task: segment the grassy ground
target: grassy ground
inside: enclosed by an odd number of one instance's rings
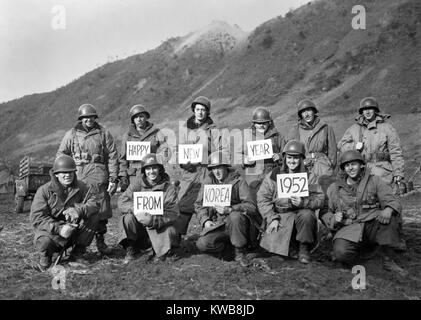
[[[117,223],[120,214],[116,208],[109,224],[109,231],[106,236],[106,242],[113,247],[113,255],[100,257],[93,245],[89,248],[87,256],[90,265],[63,264],[66,270],[66,288],[62,290],[54,290],[52,286],[53,274],[47,272],[41,273],[31,268],[31,263],[36,257],[32,243],[33,235],[28,219],[29,211],[29,202],[25,207],[25,213],[17,215],[13,213],[13,200],[11,195],[1,195],[0,204],[0,272],[0,299],[397,299],[421,299],[421,276],[419,272],[421,264],[421,217],[419,210],[421,204],[420,191],[405,196],[403,201],[405,222],[404,229],[408,246],[408,251],[400,255],[397,262],[410,273],[406,278],[383,270],[378,255],[369,261],[359,263],[366,268],[367,284],[365,290],[352,290],[351,282],[355,274],[330,261],[330,242],[324,241],[313,255],[313,262],[309,265],[303,265],[294,260],[281,261],[278,257],[269,257],[263,258],[272,269],[268,270],[255,266],[243,269],[233,261],[222,261],[215,257],[198,253],[193,244],[199,231],[196,220],[192,219],[187,237],[182,243],[183,258],[173,263],[163,262],[157,264],[147,263],[146,256],[142,256],[127,265],[123,264],[124,251],[117,245]]]

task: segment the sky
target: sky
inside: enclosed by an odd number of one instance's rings
[[[297,8],[311,0],[0,0],[0,103],[29,94],[51,91],[70,82],[93,69],[108,62],[152,49],[171,37],[183,36],[207,25],[214,20],[223,20],[230,24],[236,24],[245,31],[251,31],[263,22],[280,15],[284,16],[290,9]]]

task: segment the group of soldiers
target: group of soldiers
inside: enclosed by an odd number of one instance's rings
[[[98,252],[109,255],[112,250],[104,241],[108,220],[112,215],[110,199],[119,186],[122,193],[117,200],[120,212],[118,242],[126,251],[125,263],[131,262],[140,254],[148,254],[148,261],[177,260],[182,237],[186,234],[192,215],[196,213],[198,222],[202,230],[196,242],[199,251],[222,256],[229,250],[234,251],[234,259],[243,267],[249,266],[255,250],[297,259],[304,264],[310,263],[312,250],[317,246],[319,224],[323,224],[333,236],[332,259],[350,265],[360,254],[374,249],[382,253],[384,269],[391,270],[401,269],[394,260],[394,253],[403,247],[401,207],[396,185],[404,178],[404,162],[398,134],[387,120],[390,116],[380,113],[380,106],[374,98],[368,97],[361,100],[356,123],[349,128],[337,144],[333,128],[319,118],[319,110],[313,101],[305,99],[298,102],[297,122],[284,138],[276,128],[270,112],[265,106],[254,109],[251,121],[252,139],[271,139],[273,156],[268,159],[253,161],[243,146],[241,164],[233,163],[232,156],[211,117],[211,100],[200,95],[191,104],[192,115],[186,121],[177,144],[203,144],[203,162],[180,164],[181,178],[176,181],[167,174],[166,167],[169,152],[168,137],[150,121],[151,115],[143,105],[134,105],[130,110],[130,127],[122,138],[122,146],[119,152],[110,132],[97,122],[98,115],[94,105],[84,104],[78,108],[78,123],[66,133],[59,147],[51,174],[51,181],[39,188],[32,203],[30,218],[35,231],[35,245],[40,255],[39,268],[45,270],[52,265],[52,255],[71,247],[70,259],[82,260],[87,248],[95,237]],[[277,192],[277,174],[307,173],[309,196],[299,197],[279,198]],[[163,191],[163,215],[153,215],[148,212],[134,212],[134,193],[141,191]],[[230,206],[203,206],[204,185],[232,185]],[[127,160],[126,143],[132,141],[150,141],[150,152],[140,160]]]

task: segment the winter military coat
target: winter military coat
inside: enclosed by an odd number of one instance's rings
[[[83,181],[89,185],[98,185],[100,193],[105,200],[104,200],[100,210],[100,219],[106,219],[112,217],[112,212],[109,197],[105,195],[109,182],[115,182],[118,176],[118,156],[117,149],[112,136],[108,130],[96,123],[94,127],[88,132],[83,126],[80,120],[75,127],[68,131],[65,135],[59,147],[56,157],[64,154],[70,156],[75,160],[77,168],[77,175],[78,179]]]
[[[59,245],[64,246],[67,240],[59,235],[59,228],[66,223],[63,211],[69,208],[75,208],[78,212],[81,219],[80,225],[84,225],[91,229],[95,227],[98,217],[99,204],[94,192],[88,188],[85,183],[75,178],[74,182],[68,189],[67,193],[63,191],[63,188],[51,170],[51,181],[41,186],[37,191],[32,202],[30,214],[30,220],[35,232],[35,242],[39,237],[46,236],[50,238]],[[94,233],[81,235],[83,239],[80,244],[89,245],[92,240]]]
[[[203,148],[202,163],[200,164],[186,166],[182,165],[179,166],[183,169],[180,181],[180,187],[178,195],[180,212],[191,214],[194,214],[194,204],[201,186],[207,174],[207,168],[208,157],[211,152],[222,149],[222,138],[218,131],[216,126],[211,118],[209,118],[199,126],[194,121],[195,117],[193,116],[187,120],[186,125],[182,127],[183,132],[179,133],[180,137],[180,144],[202,144]]]
[[[118,198],[118,206],[123,214],[130,213],[134,213],[134,208],[133,193],[141,191],[163,191],[163,207],[164,215],[152,215],[152,225],[148,228],[157,230],[158,232],[166,227],[174,224],[177,220],[179,216],[179,211],[177,201],[177,193],[175,188],[170,182],[169,176],[165,173],[159,183],[152,187],[148,182],[144,174],[135,180],[133,184],[131,183],[125,192]]]
[[[386,121],[390,115],[377,115],[374,121],[368,123],[363,116],[359,115],[356,119],[357,123],[351,126],[344,134],[338,145],[340,152],[356,148],[356,143],[363,142],[363,148],[362,153],[372,173],[382,178],[386,183],[391,184],[394,176],[404,177],[404,160],[398,134],[392,125]]]
[[[302,209],[309,209],[313,211],[322,208],[324,204],[325,196],[319,184],[309,184],[309,197],[303,197],[303,201],[300,207],[294,206],[289,198],[277,198],[277,174],[281,174],[288,173],[288,169],[284,166],[273,169],[264,179],[257,193],[257,201],[258,209],[263,219],[264,231],[268,227],[273,220],[279,220],[281,239],[277,238],[278,243],[271,243],[269,246],[277,249],[273,250],[282,255],[288,255],[289,251],[289,246],[295,220],[295,214]],[[271,241],[265,232],[260,243]],[[296,172],[306,172],[302,163],[300,169]]]
[[[365,169],[364,175],[355,190],[347,184],[345,177],[341,177],[327,189],[327,206],[320,213],[320,218],[328,228],[336,232],[334,239],[339,238],[355,242],[361,241],[364,227],[364,223],[372,220],[376,218],[384,208],[389,207],[395,210],[393,214],[400,215],[402,208],[400,201],[394,194],[390,186],[384,182],[381,178],[371,173],[369,169]],[[335,218],[334,216],[336,212],[342,212],[343,216],[343,223],[335,227]]]
[[[159,129],[152,124],[148,122],[147,126],[143,133],[141,134],[137,131],[135,125],[131,123],[130,129],[123,135],[121,150],[119,156],[119,176],[127,177],[132,181],[136,175],[136,174],[140,175],[141,161],[133,161],[127,160],[127,150],[126,143],[129,141],[150,142],[151,146],[149,153],[157,153],[160,147],[161,146],[165,145],[165,138]]]
[[[219,183],[211,171],[204,180],[203,184],[199,192],[195,205],[195,210],[200,225],[204,227],[205,222],[209,220],[217,223],[225,221],[226,216],[218,214],[214,207],[203,207],[204,189],[204,185],[214,184],[212,185],[223,184],[228,184],[232,185],[231,196],[231,208],[235,211],[242,212],[249,218],[253,225],[261,226],[261,218],[257,211],[257,206],[251,194],[251,191],[246,181],[242,178],[240,174],[233,169],[229,169],[228,175],[223,183]]]
[[[296,125],[290,130],[287,136],[287,141],[294,140],[298,140],[304,143],[306,151],[306,161],[309,161],[309,165],[310,175],[309,179],[310,183],[317,183],[319,178],[324,175],[331,176],[333,175],[337,159],[337,148],[335,135],[332,127],[321,121],[319,117],[316,116],[315,120],[312,126],[309,126],[304,120],[300,119]]]

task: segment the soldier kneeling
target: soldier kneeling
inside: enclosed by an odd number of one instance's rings
[[[94,228],[98,220],[98,214],[99,206],[94,195],[96,193],[90,191],[85,183],[76,179],[76,164],[70,156],[64,155],[56,158],[51,173],[51,181],[45,184],[38,189],[34,197],[31,208],[30,219],[35,231],[34,243],[41,255],[38,267],[43,271],[51,265],[52,255],[66,247],[74,246],[70,256],[75,260],[81,258],[86,249],[90,244],[94,236]]]
[[[350,265],[355,259],[360,249],[365,249],[371,246],[379,246],[383,257],[383,266],[386,270],[406,273],[390,258],[393,253],[392,248],[399,246],[400,242],[399,231],[399,216],[402,209],[400,201],[394,194],[392,188],[379,177],[372,174],[366,166],[362,155],[357,150],[347,150],[340,156],[340,163],[341,175],[337,181],[329,187],[327,192],[328,202],[328,208],[321,214],[321,218],[328,227],[336,232],[333,241],[333,255],[336,260]]]
[[[272,253],[278,254],[284,256],[296,257],[298,256],[289,249],[299,246],[298,258],[301,263],[308,264],[310,261],[310,251],[315,245],[317,241],[317,217],[314,211],[323,207],[325,197],[320,185],[316,184],[309,184],[309,196],[305,197],[291,196],[291,198],[277,198],[277,175],[279,174],[307,172],[304,165],[305,153],[305,148],[304,144],[296,140],[291,140],[285,146],[282,153],[284,166],[273,169],[265,178],[257,193],[257,202],[259,211],[264,220],[266,227],[260,243],[261,247]]]
[[[222,151],[216,151],[210,155],[209,162],[207,167],[210,172],[204,181],[195,204],[195,210],[198,217],[199,224],[204,228],[196,244],[197,248],[202,252],[221,253],[227,245],[233,244],[235,251],[235,260],[239,262],[241,266],[245,267],[250,264],[247,258],[246,253],[247,246],[253,243],[253,237],[257,239],[257,231],[255,225],[260,225],[261,219],[258,214],[256,205],[247,182],[241,176],[241,174],[232,169],[230,164],[229,153]],[[232,185],[231,194],[230,206],[214,206],[216,207],[203,206],[204,192],[204,185],[221,185],[219,184]]]
[[[154,262],[162,261],[169,257],[173,260],[178,258],[173,249],[179,245],[180,237],[174,226],[179,218],[179,211],[177,201],[177,193],[175,188],[170,182],[170,178],[166,172],[164,166],[158,160],[154,153],[145,156],[142,161],[141,175],[136,178],[122,195],[118,198],[118,206],[122,213],[119,226],[119,242],[126,250],[126,263],[134,259],[136,254],[142,249],[146,250],[151,244],[154,252],[148,259]],[[141,191],[163,191],[163,215],[152,215],[148,212],[142,212],[134,216],[134,210],[133,193]]]

